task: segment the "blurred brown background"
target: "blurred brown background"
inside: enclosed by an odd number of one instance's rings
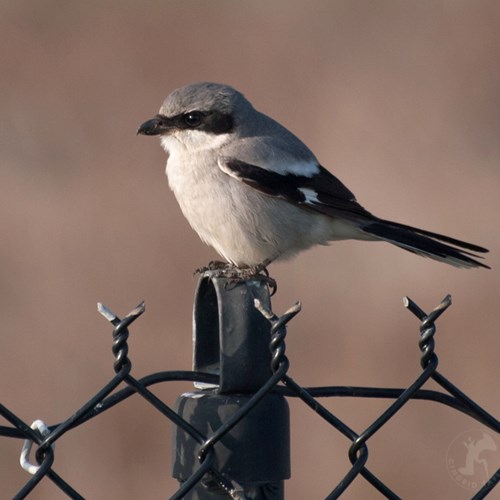
[[[157,141],[134,135],[139,123],[155,114],[165,96],[176,87],[201,79],[229,83],[242,90],[257,108],[278,119],[306,142],[322,162],[355,192],[359,201],[376,214],[490,247],[487,263],[494,269],[465,271],[422,259],[385,244],[346,242],[312,250],[289,262],[270,266],[280,288],[273,304],[278,314],[299,298],[304,310],[290,327],[287,344],[292,376],[303,385],[407,386],[419,375],[418,322],[401,304],[406,293],[429,311],[450,291],[455,303],[438,324],[437,347],[441,372],[490,412],[498,412],[498,326],[500,319],[500,3],[493,0],[396,2],[380,0],[240,2],[220,1],[148,1],[144,2],[6,1],[0,2],[1,300],[1,402],[29,423],[40,418],[51,424],[65,420],[112,376],[111,328],[95,311],[99,300],[122,316],[144,298],[148,312],[133,326],[129,351],[136,377],[160,370],[191,368],[191,304],[196,283],[190,273],[217,256],[200,242],[181,215],[163,173],[166,158]],[[95,499],[167,498],[176,488],[171,475],[171,425],[137,396],[65,436],[57,445],[54,468],[85,497]],[[436,404],[413,401],[369,442],[369,468],[404,498],[469,498],[473,492],[458,487],[447,475],[445,457],[450,442],[466,429],[482,427],[471,419]],[[292,401],[292,478],[287,484],[287,499],[322,499],[349,469],[348,442],[302,405]],[[0,497],[9,499],[29,477],[18,465],[21,441],[0,439]],[[335,399],[325,404],[357,431],[365,429],[390,401]],[[186,382],[154,388],[168,404],[192,386]],[[357,479],[344,498],[380,498],[362,479]],[[46,479],[31,497],[38,499],[66,498]]]

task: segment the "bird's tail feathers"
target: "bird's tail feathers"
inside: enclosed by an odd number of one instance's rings
[[[394,222],[382,220],[378,220],[365,224],[361,228],[364,232],[380,239],[391,243],[401,248],[416,254],[446,263],[461,268],[473,268],[477,267],[488,268],[490,267],[475,259],[482,259],[483,257],[471,252],[482,253],[486,253],[488,250],[480,246],[458,240],[447,236]]]

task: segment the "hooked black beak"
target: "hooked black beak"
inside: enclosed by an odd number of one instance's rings
[[[167,118],[161,115],[158,115],[153,118],[141,124],[137,131],[137,135],[145,135],[149,136],[158,135],[169,130],[171,128],[167,122]]]

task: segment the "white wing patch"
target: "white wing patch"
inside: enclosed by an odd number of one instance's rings
[[[315,190],[307,188],[299,188],[298,190],[302,193],[304,194],[306,203],[320,203],[317,196],[318,196],[317,192]]]

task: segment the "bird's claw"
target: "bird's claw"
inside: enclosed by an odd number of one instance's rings
[[[229,267],[235,267],[225,262],[219,261],[210,261],[207,266],[203,266],[198,268],[193,271],[193,277],[197,274],[202,274],[208,271],[219,271],[227,269]]]
[[[230,286],[243,281],[252,280],[256,280],[264,282],[268,285],[271,291],[271,296],[275,294],[277,290],[277,284],[275,280],[269,276],[269,273],[266,267],[268,263],[264,263],[256,266],[240,268],[232,264],[219,261],[211,261],[208,265],[196,269],[193,273],[193,275],[209,272],[211,277],[220,278],[225,278]]]

